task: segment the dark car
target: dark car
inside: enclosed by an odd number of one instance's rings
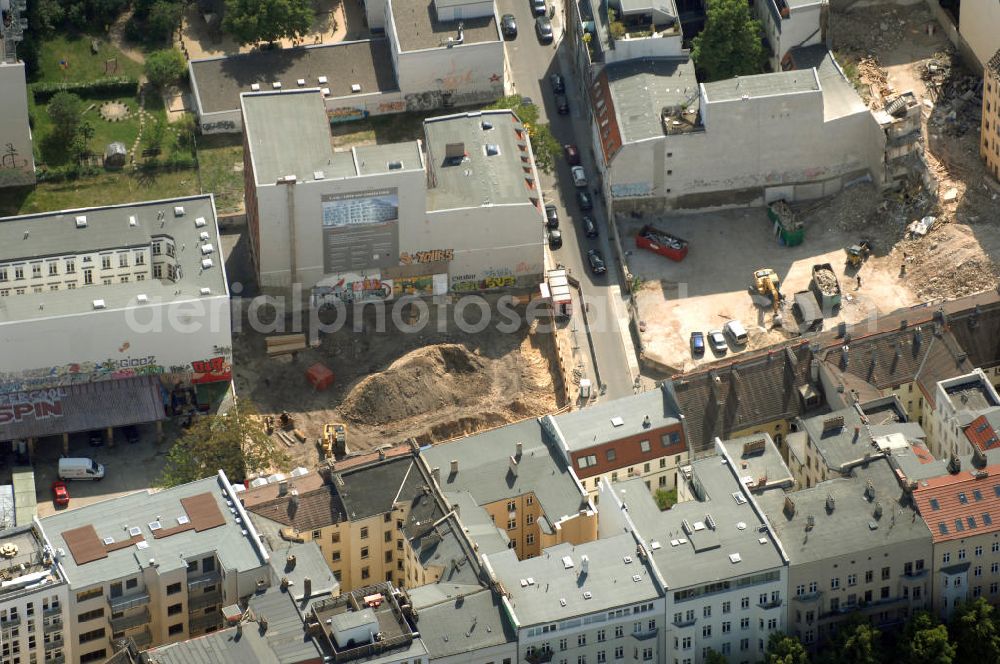
[[[559,222],[557,209],[554,204],[547,204],[545,208],[546,226],[550,229],[557,229],[559,226]]]
[[[591,249],[587,253],[588,262],[592,273],[596,275],[600,275],[606,273],[607,269],[603,258],[599,252],[595,249]]]
[[[547,14],[547,8],[545,0],[529,0],[530,5],[534,16],[542,16]]]
[[[567,115],[570,111],[569,104],[566,95],[558,94],[555,99],[557,110],[560,115]]]
[[[567,144],[563,146],[565,158],[570,166],[575,166],[580,165],[581,162],[578,150],[576,146],[571,144]]]
[[[552,73],[549,77],[551,87],[554,94],[563,94],[565,91],[565,83],[563,77],[558,73]]]
[[[698,357],[703,355],[705,350],[705,343],[704,334],[699,331],[691,332],[690,341],[691,351],[693,356]]]
[[[561,247],[563,243],[560,229],[553,229],[548,232],[548,244],[551,249],[557,249]]]
[[[591,238],[597,237],[599,233],[597,225],[594,219],[588,215],[584,215],[582,218],[582,226],[585,233],[586,237]]]
[[[724,355],[727,353],[728,347],[725,337],[721,330],[713,330],[708,333],[709,342],[714,353],[718,355]]]
[[[526,106],[534,106],[534,102],[533,102],[532,98],[531,98],[527,96],[522,96],[521,99],[521,105]]]
[[[88,436],[89,444],[94,447],[99,447],[104,445],[104,435],[102,431],[98,430],[94,430],[89,432]]]
[[[513,14],[506,14],[502,16],[501,23],[501,29],[503,36],[507,39],[514,39],[517,37],[518,31],[516,20]]]
[[[591,196],[586,190],[578,189],[576,193],[576,198],[581,210],[586,211],[593,209],[593,202]]]
[[[125,426],[122,430],[127,442],[131,444],[139,443],[139,432],[137,427],[133,425],[128,425],[130,426]]]
[[[539,16],[535,22],[536,33],[540,42],[543,44],[547,44],[552,43],[554,36],[551,21],[547,16]]]

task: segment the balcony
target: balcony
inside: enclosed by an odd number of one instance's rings
[[[46,634],[62,630],[64,626],[61,620],[55,620],[48,624],[43,625],[43,633],[47,633]]]
[[[57,655],[59,656],[54,656],[48,659],[44,660],[44,664],[65,664],[65,655]]]
[[[222,617],[221,612],[213,612],[212,614],[195,617],[190,620],[189,625],[189,629],[191,633],[199,633],[210,627],[222,625]]]
[[[693,618],[686,618],[678,621],[676,620],[672,621],[673,625],[680,628],[692,626],[697,622],[697,618],[691,617]]]
[[[636,640],[639,641],[643,641],[651,639],[656,638],[658,634],[658,627],[653,629],[640,632],[634,632],[630,635]]]
[[[20,614],[9,617],[0,621],[0,628],[7,629],[20,625],[22,621]]]
[[[219,573],[214,572],[189,580],[188,583],[188,592],[191,593],[203,589],[204,587],[219,583],[221,580]]]
[[[43,617],[50,617],[61,613],[61,605],[56,604],[43,609],[42,613]]]
[[[766,610],[776,608],[781,606],[783,602],[782,598],[776,600],[772,600],[762,603],[758,603],[758,607]]]
[[[64,647],[64,641],[62,637],[56,638],[44,643],[43,646],[45,650],[50,650]]]
[[[110,623],[113,631],[116,632],[127,630],[150,622],[151,618],[150,613],[146,606],[142,610],[132,615],[124,616],[120,618],[111,618]]]
[[[904,580],[911,581],[915,581],[920,580],[928,576],[929,572],[929,568],[925,568],[925,569],[907,572],[904,572],[903,576]]]
[[[814,602],[818,600],[822,597],[823,593],[824,592],[816,590],[818,591],[808,593],[804,593],[797,595],[793,597],[794,600],[799,602],[808,603]]]
[[[192,612],[221,603],[222,599],[222,595],[221,590],[218,590],[193,596],[189,595],[188,602],[188,611]]]
[[[143,631],[131,636],[133,642],[138,649],[142,650],[149,646],[152,642],[152,636],[150,630],[146,627]]]
[[[121,612],[149,604],[150,598],[148,593],[143,592],[138,594],[122,597],[108,598],[108,603],[112,613]]]
[[[539,649],[531,652],[525,656],[525,661],[529,664],[546,664],[552,660],[554,656],[554,651],[550,648],[545,649]]]

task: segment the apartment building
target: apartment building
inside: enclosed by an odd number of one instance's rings
[[[0,117],[5,118],[0,127],[0,145],[3,149],[0,153],[0,187],[33,185],[35,181],[33,142],[28,109],[28,95],[24,62],[18,59],[16,52],[17,44],[23,39],[24,31],[28,26],[25,2],[3,2],[3,19],[0,23],[0,88],[5,92],[0,98]]]
[[[30,524],[0,531],[0,576],[3,580],[0,590],[0,663],[9,664],[20,662],[48,662],[56,664],[66,661],[68,646],[65,633],[67,628],[65,612],[68,605],[67,583],[53,551],[45,542],[36,524]]]
[[[735,464],[741,483],[755,493],[759,493],[774,489],[791,489],[795,484],[795,479],[770,436],[765,433],[722,441],[721,445],[725,448],[727,455]]]
[[[614,482],[635,477],[642,478],[651,490],[659,488],[673,489],[676,485],[676,470],[688,462],[688,448],[679,409],[667,388],[662,387],[634,396],[600,403],[584,409],[543,417],[542,425],[557,442],[567,461],[591,496],[596,495],[602,477]]]
[[[678,488],[678,503],[666,511],[661,511],[640,479],[612,485],[606,482],[601,485],[601,533],[624,529],[635,535],[642,550],[648,551],[655,573],[665,588],[665,656],[661,661],[677,664],[702,664],[711,649],[733,662],[756,662],[763,658],[769,634],[786,631],[788,559],[748,486],[740,478],[741,469],[720,442],[719,456],[696,460]]]
[[[65,608],[64,655],[71,664],[102,661],[111,655],[114,641],[128,637],[141,648],[179,641],[220,629],[223,625],[222,607],[236,603],[269,584],[268,554],[226,476],[220,471],[218,476],[155,492],[139,492],[60,512],[40,520],[40,527],[70,588]]]
[[[823,44],[825,41],[828,6],[823,0],[766,0],[751,6],[764,31],[772,70],[777,71],[788,68],[787,64],[793,50],[797,48]]]
[[[985,65],[983,75],[983,101],[981,123],[980,156],[984,160],[987,170],[996,180],[1000,180],[1000,50],[997,50]]]
[[[931,433],[929,448],[936,457],[945,458],[951,455],[965,456],[973,453],[973,447],[965,433],[966,428],[982,413],[1000,407],[1000,396],[984,372],[977,368],[970,373],[940,382],[936,386],[936,397],[928,428]]]
[[[546,549],[543,555],[521,560],[511,550],[484,555],[484,567],[505,592],[503,603],[517,630],[518,660],[535,664],[542,662],[665,662],[662,587],[652,572],[648,554],[630,533],[620,533],[613,536],[575,545],[564,543]]]
[[[788,579],[788,632],[796,636],[812,650],[820,648],[834,636],[838,624],[855,612],[860,612],[881,628],[898,626],[915,611],[930,608],[932,589],[931,584],[932,542],[928,526],[912,506],[888,462],[882,458],[874,458],[818,484],[792,492],[768,492],[758,499],[789,558]]]

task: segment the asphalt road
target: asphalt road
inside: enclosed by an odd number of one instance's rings
[[[596,221],[600,235],[595,239],[586,238],[579,221],[583,214],[576,201],[576,192],[568,164],[560,156],[554,174],[540,174],[546,201],[557,205],[564,242],[562,248],[552,252],[555,261],[564,265],[580,280],[585,301],[589,302],[589,316],[593,349],[601,381],[606,387],[602,400],[634,394],[633,379],[622,335],[621,319],[627,316],[619,282],[620,270],[609,242],[607,222],[601,201],[596,199],[594,209],[588,213]],[[570,78],[572,71],[566,58],[566,66],[560,66],[564,59],[557,56],[557,48],[566,49],[561,44],[562,26],[561,5],[557,5],[554,25],[556,37],[554,44],[539,44],[534,28],[534,20],[528,0],[498,0],[499,14],[511,13],[516,17],[519,31],[517,38],[506,42],[508,61],[516,93],[531,98],[538,107],[540,120],[550,123],[552,132],[560,144],[577,144],[583,165],[592,183],[597,173],[592,157],[590,133],[576,82]],[[549,76],[553,72],[563,73],[570,109],[569,116],[557,113]],[[598,249],[609,269],[606,275],[592,275],[585,255],[589,249]],[[581,330],[583,318],[578,318]]]

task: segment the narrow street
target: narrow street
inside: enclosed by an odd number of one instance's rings
[[[587,239],[579,221],[584,214],[579,208],[569,166],[561,154],[557,160],[555,174],[541,174],[546,203],[554,203],[558,209],[564,244],[552,252],[553,262],[566,266],[580,281],[585,301],[589,304],[588,316],[597,370],[589,366],[586,371],[596,384],[604,383],[605,393],[598,398],[605,400],[634,394],[634,376],[638,375],[637,361],[629,339],[627,352],[625,341],[628,337],[628,315],[619,280],[621,271],[609,241],[608,227],[602,199],[594,200],[594,209],[588,213],[597,222],[599,237]],[[563,42],[563,5],[557,2],[553,22],[555,38],[553,45],[540,45],[534,29],[534,20],[528,0],[498,0],[498,13],[515,15],[520,33],[516,39],[506,42],[507,55],[516,93],[530,98],[539,107],[539,121],[550,123],[552,133],[561,145],[570,144],[576,145],[592,187],[597,175],[591,144],[591,133],[577,83],[573,80],[566,46]],[[563,75],[570,108],[569,115],[558,115],[548,76],[554,71]],[[588,249],[597,249],[607,264],[608,274],[592,275],[586,256]],[[588,355],[589,344],[585,336],[582,315],[576,313],[577,345]]]

